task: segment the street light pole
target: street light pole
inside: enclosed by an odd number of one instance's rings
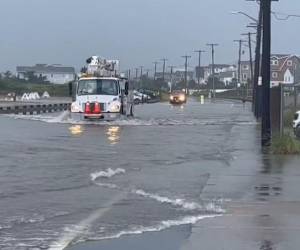
[[[251,16],[244,12],[240,11],[232,11],[231,14],[233,14],[237,15],[238,14],[243,15],[250,19],[256,23],[259,21],[255,18]]]
[[[198,78],[197,76],[198,80],[198,85],[200,85],[200,79],[201,65],[201,54],[206,51],[202,50],[195,50],[194,52],[198,53],[199,54],[198,61]]]
[[[212,75],[213,91],[213,99],[215,99],[215,65],[214,58],[215,50],[215,46],[218,46],[218,44],[214,43],[209,43],[206,45],[211,47],[212,61]]]

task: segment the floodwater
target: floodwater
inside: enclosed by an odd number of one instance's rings
[[[267,165],[264,170],[259,164],[262,160],[258,142],[257,124],[251,114],[251,107],[238,102],[218,101],[214,103],[208,102],[202,105],[192,100],[184,106],[172,106],[166,103],[136,106],[136,118],[110,122],[77,122],[70,119],[67,112],[48,115],[24,116],[20,115],[0,116],[0,249],[63,249],[68,246],[90,241],[100,241],[104,239],[115,239],[128,235],[135,235],[145,232],[159,232],[169,228],[184,225],[193,225],[226,214],[226,201],[246,199],[258,201],[266,199],[270,196],[279,196],[282,190],[279,186],[257,181],[254,194],[248,191],[250,175],[258,170],[269,171]],[[238,178],[219,178],[226,173],[243,167],[243,160],[256,167],[247,171],[247,180]],[[236,177],[241,172],[237,170]]]

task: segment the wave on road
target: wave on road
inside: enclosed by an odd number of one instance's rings
[[[5,115],[14,119],[20,119],[27,120],[44,122],[49,123],[66,124],[75,125],[84,125],[107,126],[177,126],[181,126],[212,125],[210,126],[217,125],[255,125],[257,122],[250,120],[234,120],[229,118],[227,119],[201,119],[197,117],[188,117],[183,119],[165,118],[160,118],[142,119],[137,117],[133,118],[128,118],[126,117],[111,121],[106,121],[102,120],[98,121],[86,120],[80,120],[72,119],[69,111],[65,111],[56,116],[52,115]]]
[[[102,178],[110,178],[116,175],[121,174],[125,174],[125,169],[120,168],[114,169],[116,170],[109,168],[105,171],[101,171],[97,172],[91,174],[91,180],[94,181],[99,178],[101,177]]]
[[[216,215],[204,215],[188,216],[180,218],[176,220],[168,220],[159,222],[158,224],[154,226],[144,227],[136,227],[131,230],[123,231],[120,232],[116,234],[110,236],[98,237],[91,237],[87,239],[90,241],[96,241],[108,239],[117,239],[123,236],[130,235],[135,235],[142,234],[148,232],[157,232],[176,226],[186,225],[190,224],[193,225],[200,221],[201,220],[210,218],[214,218],[220,216],[222,216],[218,214],[214,214]],[[74,242],[77,243],[82,242],[82,240],[77,241],[79,242]]]

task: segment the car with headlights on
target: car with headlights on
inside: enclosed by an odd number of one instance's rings
[[[173,91],[170,95],[170,103],[173,104],[182,104],[187,102],[187,98],[185,92],[177,90],[175,91]]]

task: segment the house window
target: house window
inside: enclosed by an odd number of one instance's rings
[[[248,65],[243,65],[243,69],[246,70],[248,70]]]
[[[53,78],[53,74],[51,74],[51,78]]]
[[[247,78],[247,74],[243,74],[243,79],[246,80]]]
[[[292,66],[293,64],[292,60],[288,60],[287,63],[288,66]]]
[[[273,78],[277,78],[278,77],[278,73],[277,72],[273,72],[272,75]]]

